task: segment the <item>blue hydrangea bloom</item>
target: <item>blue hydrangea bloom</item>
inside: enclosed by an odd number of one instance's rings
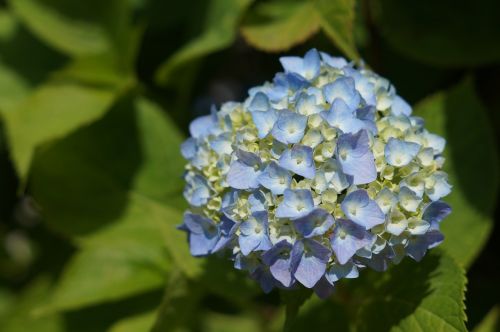
[[[196,257],[217,254],[233,260],[235,268],[247,272],[267,293],[275,288],[288,289],[300,287],[312,288],[321,298],[328,297],[342,279],[362,277],[363,268],[384,271],[392,264],[398,264],[406,256],[418,261],[445,239],[439,227],[452,208],[442,200],[452,189],[443,170],[445,140],[425,129],[423,119],[412,115],[412,108],[396,91],[389,81],[364,67],[357,67],[343,58],[331,56],[313,49],[303,57],[292,56],[280,58],[284,72],[277,73],[271,82],[251,88],[244,102],[230,102],[193,121],[189,127],[190,137],[181,146],[181,152],[186,161],[184,196],[190,206],[179,229],[187,233],[191,254]]]

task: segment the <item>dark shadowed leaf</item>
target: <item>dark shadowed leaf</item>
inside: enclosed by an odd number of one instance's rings
[[[416,114],[425,118],[427,130],[443,136],[447,139],[445,171],[450,175],[450,182],[453,186],[452,194],[444,199],[453,207],[452,214],[442,222],[442,228],[445,238],[443,246],[457,261],[465,266],[469,266],[481,250],[490,233],[492,226],[492,215],[495,207],[498,179],[498,166],[494,138],[483,107],[475,94],[472,79],[468,79],[449,91],[439,93],[419,103],[415,108]]]
[[[171,256],[177,266],[190,275],[197,274],[197,262],[189,254],[185,234],[174,228],[182,222],[182,213],[176,209],[184,207],[181,202],[183,161],[178,152],[181,136],[157,106],[139,96],[124,99],[101,120],[89,126],[80,129],[66,138],[40,151],[35,160],[32,179],[32,189],[46,219],[52,228],[73,238],[81,248],[65,271],[50,304],[53,309],[71,308],[130,295],[157,287],[163,283]]]
[[[498,305],[493,308],[490,311],[484,318],[480,323],[480,324],[473,329],[473,332],[495,332],[499,331],[500,327],[500,308]]]
[[[158,70],[156,74],[157,81],[161,84],[166,84],[171,83],[176,79],[175,75],[176,71],[192,62],[210,54],[228,47],[235,39],[237,32],[237,24],[241,16],[253,0],[211,0],[207,14],[205,28],[202,33],[179,50],[163,63]]]
[[[15,106],[28,95],[33,87],[44,81],[51,71],[61,66],[64,62],[65,58],[41,43],[29,32],[22,26],[17,18],[9,11],[0,9],[0,110],[6,111],[11,109]],[[37,61],[33,61],[33,54],[36,54]]]
[[[152,330],[154,332],[188,331],[193,330],[193,327],[200,324],[199,307],[203,290],[199,285],[192,282],[177,273],[172,273],[166,288],[164,297],[156,318],[156,321]]]
[[[16,107],[11,110],[3,112],[9,142],[13,159],[20,177],[25,179],[28,173],[35,148],[46,142],[63,137],[79,127],[94,121],[102,116],[112,104],[118,92],[115,87],[102,88],[82,84],[75,82],[59,82],[55,81],[39,87]]]
[[[148,312],[138,315],[129,317],[122,320],[116,323],[110,328],[109,332],[144,332],[149,331],[153,325],[155,318],[156,312],[152,311],[153,312]]]
[[[498,22],[498,14],[500,10],[500,2],[495,0],[461,1],[413,1],[381,0],[383,1],[369,1],[373,14],[374,20],[381,33],[394,49],[407,56],[426,63],[443,66],[465,66],[486,64],[500,60],[500,26]]]

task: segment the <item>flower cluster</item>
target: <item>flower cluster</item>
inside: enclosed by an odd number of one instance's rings
[[[450,207],[439,199],[451,192],[446,173],[442,172],[444,139],[425,130],[423,119],[411,115],[412,109],[395,91],[389,81],[362,67],[358,68],[344,60],[312,49],[303,57],[283,57],[279,60],[285,70],[274,77],[273,82],[250,89],[248,98],[242,103],[230,102],[193,121],[190,126],[191,137],[181,147],[183,156],[189,161],[186,167],[184,196],[190,205],[180,229],[187,232],[192,256],[201,256],[222,252],[228,253],[237,269],[247,270],[267,293],[275,287],[290,288],[300,285],[314,289],[319,296],[328,297],[338,279],[358,277],[359,270],[367,267],[383,272],[391,262],[397,264],[406,256],[420,261],[427,251],[444,241],[439,224],[451,211]]]

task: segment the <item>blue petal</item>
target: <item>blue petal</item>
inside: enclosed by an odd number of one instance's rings
[[[288,88],[291,92],[295,92],[310,86],[310,82],[306,79],[301,76],[301,75],[294,73],[285,73],[287,74],[282,74],[283,82]],[[275,76],[280,76],[279,74]]]
[[[357,118],[360,119],[363,123],[365,129],[369,131],[374,135],[378,133],[378,130],[375,123],[375,118],[376,108],[372,106],[368,106],[366,107],[357,109],[355,113]]]
[[[305,54],[303,62],[303,75],[301,75],[307,79],[311,80],[315,78],[319,75],[321,66],[319,52],[315,49],[311,49]]]
[[[370,199],[366,191],[361,189],[350,193],[344,199],[341,204],[341,207],[346,216],[354,222],[368,229],[385,222],[385,215],[378,205],[374,200]]]
[[[245,270],[250,272],[251,273],[255,272],[258,268],[262,266],[258,255],[251,255],[245,256],[240,252],[235,255],[234,260],[234,267],[239,270]]]
[[[352,109],[358,108],[361,98],[359,94],[355,88],[355,83],[353,79],[349,77],[340,77],[333,82],[328,84],[323,87],[324,94],[327,102],[331,104],[336,98],[340,98]]]
[[[328,270],[325,275],[328,281],[332,284],[339,280],[343,278],[347,278],[350,279],[359,277],[359,272],[356,265],[351,262],[353,261],[349,261],[342,265],[337,263],[333,264]]]
[[[330,183],[331,187],[338,193],[340,193],[349,186],[348,178],[344,173],[340,164],[338,160],[332,158],[323,163],[323,168],[325,175],[326,180]]]
[[[261,161],[258,155],[255,154],[251,152],[245,151],[241,149],[237,149],[236,152],[236,157],[237,155],[239,161],[248,166],[253,166],[251,167],[259,166],[261,165]]]
[[[294,73],[301,74],[303,70],[303,60],[301,57],[295,56],[287,56],[285,57],[280,57],[279,60],[285,72],[290,72]]]
[[[374,239],[374,235],[367,231],[362,227],[349,220],[341,219],[337,219],[337,226],[331,236],[330,240],[332,248],[335,253],[337,260],[340,264],[346,264],[356,252],[358,250],[373,243]]]
[[[406,248],[408,256],[412,258],[416,261],[420,261],[424,257],[427,250],[433,248],[441,243],[444,239],[443,234],[436,230],[432,230],[424,235],[418,236],[414,236],[410,239],[408,244]]]
[[[344,133],[355,133],[364,128],[364,122],[356,118],[352,109],[341,99],[337,98],[333,102],[329,111],[324,111],[320,113],[323,119],[331,126],[340,129]]]
[[[274,278],[280,282],[283,286],[288,287],[293,283],[293,278],[291,270],[291,255],[292,245],[285,240],[282,240],[276,244],[270,249],[262,255],[262,259],[264,263],[270,267],[270,271]]]
[[[430,223],[432,228],[437,229],[441,221],[448,216],[451,212],[451,207],[446,203],[442,201],[435,201],[427,205],[423,213],[422,219]]]
[[[357,134],[344,134],[339,137],[337,143],[336,155],[342,167],[343,172],[352,177],[352,183],[356,185],[369,183],[374,181],[377,177],[377,173],[373,153],[370,151],[368,133],[364,130],[360,130]]]
[[[201,256],[210,254],[217,243],[219,239],[219,227],[210,219],[196,214],[188,213],[184,213],[184,224],[189,232],[190,253],[194,256]]]
[[[321,57],[324,63],[329,66],[333,68],[341,69],[346,66],[348,65],[348,63],[345,58],[339,57],[333,57],[326,53],[322,52],[320,52]]]
[[[217,136],[217,137],[210,141],[210,145],[213,150],[219,155],[225,154],[229,155],[233,152],[232,146],[231,133],[226,133],[222,134]]]
[[[287,170],[279,166],[275,162],[271,162],[258,177],[258,182],[264,187],[268,189],[275,195],[281,195],[286,189],[290,187],[291,181],[291,176]]]
[[[207,203],[211,195],[210,189],[206,181],[202,176],[198,175],[191,176],[189,175],[194,173],[189,173],[186,177],[186,186],[183,194],[185,198],[189,203],[190,205],[195,206],[201,206]]]
[[[402,187],[398,195],[399,203],[402,208],[409,212],[416,212],[422,200],[416,193],[407,187]]]
[[[276,285],[275,280],[274,280],[272,275],[268,269],[264,267],[261,266],[252,273],[251,276],[254,279],[258,281],[262,289],[266,294],[272,291]]]
[[[330,250],[318,242],[309,239],[305,239],[302,241],[296,241],[292,250],[292,268],[294,273],[294,277],[307,288],[311,288],[322,278],[325,273],[327,264],[330,256],[331,255]]]
[[[249,112],[254,112],[256,111],[261,112],[265,112],[269,110],[270,106],[269,99],[265,93],[261,92],[257,92],[253,97],[248,107]]]
[[[426,188],[425,191],[427,195],[432,201],[436,201],[443,197],[447,195],[451,192],[451,185],[447,181],[447,177],[446,173],[442,172],[435,172],[431,178],[434,182],[430,188]]]
[[[333,294],[334,290],[334,285],[329,282],[325,277],[322,277],[316,284],[314,287],[314,291],[318,297],[322,299],[326,299],[330,297]]]
[[[445,139],[437,135],[426,132],[424,134],[424,138],[425,138],[427,142],[427,146],[432,148],[435,154],[441,154],[443,151],[446,143]]]
[[[396,95],[393,100],[392,103],[391,108],[391,112],[392,114],[397,116],[401,115],[410,116],[412,112],[411,106],[403,99],[399,96]]]
[[[211,113],[210,115],[202,116],[195,119],[190,123],[189,128],[190,133],[192,137],[197,138],[208,136],[211,132],[213,130],[214,126],[217,126],[217,122],[215,121],[214,117]]]
[[[313,79],[319,75],[320,69],[320,59],[317,50],[313,49],[309,50],[303,59],[299,57],[292,56],[286,57],[282,57],[279,59],[282,65],[286,72],[298,74],[307,79]]]
[[[420,149],[420,145],[412,142],[408,142],[394,138],[390,138],[386,144],[384,153],[387,163],[393,166],[401,167],[409,164],[415,157],[418,153]]]
[[[297,174],[309,179],[313,179],[315,175],[315,166],[313,158],[313,152],[312,148],[305,146],[299,145],[295,145],[290,149],[286,150],[281,156],[279,160],[279,165],[284,168]]]
[[[262,112],[260,111],[252,112],[251,114],[255,125],[258,131],[258,138],[264,138],[269,134],[273,128],[278,118],[277,112],[273,109],[268,109],[270,110]]]
[[[381,253],[381,254],[372,255],[371,259],[367,259],[362,257],[358,257],[356,260],[378,272],[382,272],[386,271],[389,265],[388,260],[385,254]]]
[[[335,220],[331,214],[324,210],[320,208],[316,208],[308,214],[293,221],[297,230],[306,238],[322,235],[328,231],[334,224]]]
[[[220,224],[219,225],[220,233],[220,237],[213,249],[212,252],[213,253],[217,252],[227,247],[227,246],[235,237],[235,233],[237,229],[238,224],[236,222],[224,215],[222,215]]]
[[[229,186],[236,189],[245,189],[256,188],[258,187],[258,183],[257,179],[260,173],[250,166],[248,166],[238,161],[236,161],[231,164],[226,180]]]
[[[314,95],[310,95],[306,93],[301,93],[299,96],[295,107],[297,112],[303,115],[309,115],[316,114],[322,111],[322,107],[318,105],[317,104],[316,96]]]
[[[196,139],[194,137],[190,137],[181,144],[181,153],[185,159],[189,160],[193,158],[196,155],[197,149]]]
[[[303,216],[309,213],[313,209],[314,205],[312,195],[310,190],[304,189],[294,190],[286,189],[284,192],[284,198],[276,210],[276,217],[281,218],[295,218]]]
[[[298,143],[302,139],[307,123],[307,117],[287,110],[284,110],[279,112],[278,118],[272,130],[272,135],[279,141],[286,144],[294,143]]]
[[[267,209],[268,204],[265,195],[260,191],[254,191],[253,193],[249,195],[248,200],[248,202],[250,206],[250,210],[253,214],[253,212],[262,211],[266,211]]]

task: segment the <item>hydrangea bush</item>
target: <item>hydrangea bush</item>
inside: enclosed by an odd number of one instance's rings
[[[425,130],[423,119],[412,115],[412,109],[397,93],[388,80],[363,67],[312,49],[303,57],[281,57],[284,72],[277,73],[272,82],[250,89],[248,98],[242,103],[230,102],[223,104],[219,110],[213,108],[211,114],[197,118],[190,125],[191,137],[182,144],[182,154],[187,159],[184,196],[190,205],[180,229],[187,232],[192,256],[227,254],[234,262],[235,268],[248,271],[251,277],[259,281],[264,291],[269,292],[275,287],[287,289],[303,286],[314,290],[321,297],[327,297],[341,278],[356,278],[363,268],[385,271],[391,263],[398,264],[406,255],[419,262],[428,250],[440,244],[444,240],[438,226],[452,210],[442,199],[452,189],[447,181],[447,174],[442,171],[445,140]]]

